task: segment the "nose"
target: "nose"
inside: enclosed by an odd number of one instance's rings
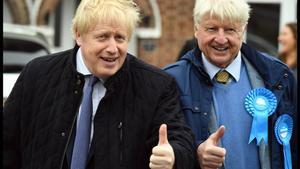
[[[118,51],[117,44],[116,40],[114,38],[110,38],[108,42],[108,45],[106,49],[107,51],[108,52],[112,54],[114,54]]]
[[[220,44],[224,44],[228,42],[228,38],[227,38],[225,33],[223,29],[218,30],[218,34],[217,32],[215,39],[214,37],[214,41]]]

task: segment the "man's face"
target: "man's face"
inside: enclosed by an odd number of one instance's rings
[[[84,62],[87,67],[91,73],[98,77],[103,78],[107,78],[115,74],[122,66],[125,60],[127,52],[128,46],[129,37],[128,32],[126,28],[116,24],[98,23],[95,27],[91,28],[87,33],[81,34],[78,31],[76,34],[76,42],[81,48],[82,53]]]
[[[213,64],[219,67],[227,67],[234,59],[238,53],[240,49],[242,44],[243,36],[244,29],[242,25],[238,23],[232,23],[228,21],[223,22],[217,18],[211,18],[207,16],[204,16],[201,23],[197,27],[195,32],[195,36],[197,39],[199,48],[204,54],[209,61]]]

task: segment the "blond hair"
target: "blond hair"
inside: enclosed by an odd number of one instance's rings
[[[245,1],[246,0],[196,0],[196,3],[193,12],[194,22],[195,26],[199,25],[202,21],[203,17],[208,15],[210,18],[215,17],[219,19],[223,22],[223,21],[228,20],[232,23],[239,23],[243,25],[244,27],[248,22],[248,21],[250,14],[250,10],[251,10],[249,6]]]
[[[76,32],[83,34],[87,33],[91,29],[99,23],[106,23],[119,25],[124,26],[128,29],[129,38],[130,36],[140,20],[140,10],[135,3],[131,0],[81,0],[81,1],[77,9],[74,17],[72,21],[72,28],[73,36],[76,37]]]

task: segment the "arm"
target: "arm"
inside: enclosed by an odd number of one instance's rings
[[[31,138],[27,131],[29,127],[29,123],[24,122],[24,120],[30,122],[31,118],[30,114],[24,112],[32,112],[30,110],[32,98],[30,98],[33,94],[35,80],[34,79],[35,72],[36,68],[33,65],[30,61],[23,69],[18,78],[9,96],[4,104],[3,113],[3,165],[5,169],[19,169],[25,166],[21,163],[25,160],[22,158],[30,158],[24,155],[26,143],[25,139]]]
[[[23,89],[24,74],[25,70],[20,74],[20,75],[18,79],[15,84],[11,93],[4,104],[3,113],[3,165],[5,169],[17,169],[22,168],[21,165],[21,160],[22,162],[21,155],[21,144],[20,140],[21,135],[20,118],[20,114],[22,110],[21,108],[21,104]]]

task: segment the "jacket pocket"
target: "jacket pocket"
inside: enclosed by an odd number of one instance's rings
[[[201,112],[200,107],[200,102],[198,101],[193,101],[191,98],[191,96],[180,96],[181,105],[183,110],[183,111],[188,110],[192,111],[194,113],[199,113]]]

